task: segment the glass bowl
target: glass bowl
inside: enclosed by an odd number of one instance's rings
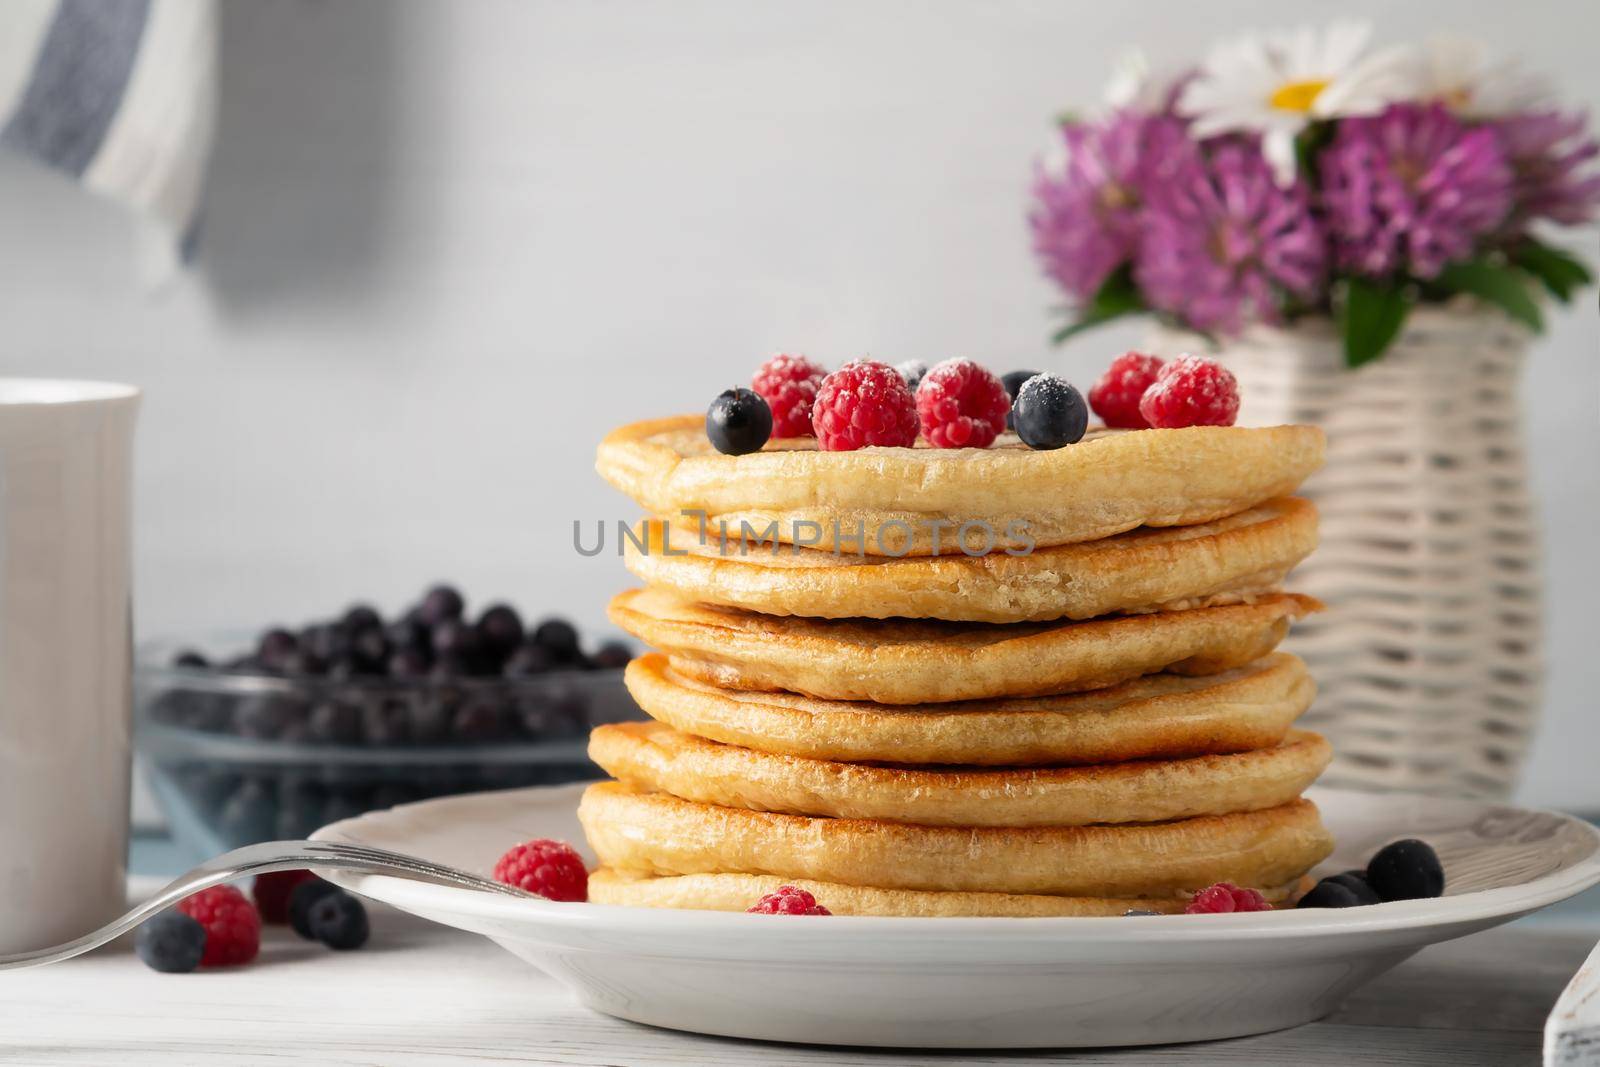
[[[564,669],[517,679],[466,677],[446,681],[313,677],[291,678],[171,665],[178,649],[239,647],[240,640],[160,644],[142,646],[134,675],[136,746],[141,765],[178,843],[197,857],[264,840],[303,838],[321,825],[364,812],[442,795],[602,778],[586,755],[586,735],[593,725],[643,718],[623,685],[621,669]]]

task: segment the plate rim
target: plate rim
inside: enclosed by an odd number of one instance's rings
[[[834,916],[828,925],[844,922],[854,938],[913,942],[982,940],[997,943],[1071,940],[1091,944],[1159,942],[1168,943],[1315,938],[1425,930],[1514,918],[1559,902],[1600,883],[1600,828],[1571,813],[1483,800],[1314,787],[1317,796],[1470,804],[1552,816],[1585,832],[1595,850],[1572,866],[1523,883],[1448,896],[1346,909],[1303,909],[1214,915],[1201,924],[1182,914],[1143,916],[1133,923],[1123,916],[936,917]],[[739,931],[738,944],[757,930],[764,941],[816,943],[816,929],[805,923],[773,923],[763,915],[698,909],[669,909],[523,899],[383,875],[327,871],[324,876],[350,890],[408,911],[424,910],[528,925],[526,940],[550,940],[550,934],[600,933],[703,938],[715,958],[740,959],[717,934]],[[591,781],[439,797],[370,812],[321,827],[310,836],[314,840],[359,840],[359,825],[409,809],[434,808],[503,796],[532,794],[551,804],[570,794],[573,804]],[[547,936],[536,937],[531,925],[541,924]]]

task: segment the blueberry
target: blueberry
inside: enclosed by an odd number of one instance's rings
[[[366,910],[357,898],[336,888],[331,892],[322,894],[309,904],[305,913],[306,925],[315,939],[335,950],[351,950],[361,947],[368,939],[370,931]]]
[[[900,375],[905,382],[907,389],[914,394],[919,386],[928,369],[927,363],[917,360],[908,360],[895,365],[894,368]]]
[[[317,940],[309,923],[309,912],[312,906],[324,896],[334,893],[342,892],[337,886],[320,878],[314,878],[297,884],[291,892],[289,903],[289,913],[290,925],[299,936],[307,940]]]
[[[1323,879],[1324,882],[1337,882],[1356,895],[1356,901],[1360,904],[1378,904],[1383,902],[1377,892],[1367,880],[1365,871],[1346,871],[1342,874],[1335,874]]]
[[[389,650],[388,643],[381,627],[370,627],[357,631],[352,631],[350,637],[350,652],[356,666],[360,673],[381,674],[386,666]]]
[[[381,745],[405,744],[411,740],[411,721],[406,705],[398,699],[379,699],[365,703],[362,709],[362,722],[364,738],[367,743]]]
[[[476,627],[485,645],[498,651],[502,659],[520,644],[524,635],[524,628],[520,615],[507,604],[495,604],[487,609],[479,616]]]
[[[1019,391],[1023,383],[1041,372],[1029,370],[1017,370],[1001,375],[1001,382],[1014,406]],[[1008,412],[1006,423],[1007,429],[1015,429],[1014,412]]]
[[[624,642],[609,642],[598,649],[590,658],[589,663],[592,668],[600,670],[620,669],[626,667],[633,655],[631,647]]]
[[[295,635],[283,628],[274,628],[264,632],[259,640],[255,655],[255,659],[259,665],[273,671],[281,670],[281,662],[298,648],[298,640]]]
[[[1365,899],[1365,895],[1340,878],[1344,876],[1334,876],[1320,880],[1315,887],[1301,898],[1297,904],[1297,908],[1342,908],[1359,906],[1378,901]],[[1370,886],[1366,892],[1370,893]]]
[[[485,698],[474,698],[463,703],[456,710],[451,721],[451,732],[457,740],[465,742],[481,742],[498,740],[510,732],[510,724],[505,713],[499,704]]]
[[[451,650],[440,653],[436,658],[429,674],[429,678],[436,683],[447,683],[471,676],[476,673],[476,664],[460,652]]]
[[[466,661],[472,661],[484,653],[483,637],[475,626],[460,619],[450,619],[437,624],[432,630],[432,647],[438,657],[456,656]]]
[[[320,676],[327,671],[327,663],[312,652],[303,648],[299,648],[284,657],[280,665],[281,672],[290,677]]]
[[[233,730],[241,736],[257,740],[273,740],[279,738],[297,718],[303,718],[305,714],[304,706],[292,698],[279,695],[267,694],[246,697],[238,701],[234,709]]]
[[[555,664],[571,664],[581,659],[579,639],[576,629],[567,621],[559,618],[550,618],[543,621],[533,630],[530,640],[533,645],[546,649]]]
[[[169,910],[159,914],[140,927],[135,937],[135,949],[140,959],[155,971],[166,973],[188,973],[197,968],[203,955],[206,939],[206,930],[199,921],[181,912]]]
[[[426,653],[431,652],[431,629],[414,616],[397,621],[386,628],[385,635],[391,649],[398,650],[410,649]]]
[[[209,661],[198,652],[191,649],[179,652],[172,660],[172,666],[180,668],[202,669],[210,666]]]
[[[457,619],[461,617],[465,607],[464,597],[454,588],[446,584],[438,584],[429,589],[416,610],[417,620],[427,626],[432,627],[449,619]]]
[[[387,675],[392,678],[402,680],[412,680],[426,677],[432,666],[430,656],[415,647],[403,647],[391,653],[387,665]]]
[[[362,739],[363,726],[362,715],[358,706],[338,701],[326,701],[315,706],[309,714],[307,724],[309,738],[317,742],[336,744],[354,744]]]
[[[767,443],[772,431],[772,414],[767,402],[753,391],[743,388],[735,388],[723,392],[710,404],[705,421],[706,434],[713,446],[722,454],[741,455],[758,451]]]
[[[542,646],[533,644],[524,644],[511,655],[502,666],[503,677],[515,679],[529,677],[545,673],[555,666],[555,660],[549,650]]]
[[[1050,374],[1039,374],[1029,379],[1019,388],[1013,410],[1015,430],[1024,443],[1033,449],[1042,450],[1056,449],[1078,442],[1086,432],[1088,421],[1088,407],[1081,393],[1065,380]]]
[[[1366,870],[1366,878],[1382,901],[1391,901],[1439,897],[1444,893],[1445,877],[1441,863],[1434,849],[1420,839],[1404,839],[1385,846],[1373,856]]]
[[[350,633],[342,626],[324,623],[307,626],[300,631],[299,640],[300,647],[326,663],[331,663],[347,655],[350,650]]]
[[[364,604],[356,604],[347,609],[339,623],[346,629],[353,632],[366,629],[383,628],[383,621],[381,615],[371,606]]]

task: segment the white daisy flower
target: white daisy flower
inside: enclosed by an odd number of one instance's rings
[[[1291,182],[1294,174],[1294,138],[1311,121],[1376,112],[1405,95],[1415,82],[1416,63],[1411,52],[1399,46],[1368,54],[1371,25],[1337,21],[1320,32],[1309,26],[1292,31],[1252,35],[1214,47],[1196,78],[1185,87],[1178,110],[1194,119],[1195,136],[1204,137],[1235,131],[1259,132],[1263,151],[1280,182]]]
[[[1438,101],[1463,118],[1484,119],[1500,117],[1510,113],[1532,110],[1549,101],[1554,89],[1548,81],[1528,71],[1513,60],[1492,61],[1483,42],[1453,37],[1437,37],[1429,41],[1418,57],[1414,74],[1416,82],[1412,95],[1421,100]]]

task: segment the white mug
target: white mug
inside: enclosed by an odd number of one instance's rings
[[[131,445],[139,394],[134,387],[105,383],[0,378],[0,953],[34,949],[68,940],[101,925],[124,909],[128,835],[130,698]]]

